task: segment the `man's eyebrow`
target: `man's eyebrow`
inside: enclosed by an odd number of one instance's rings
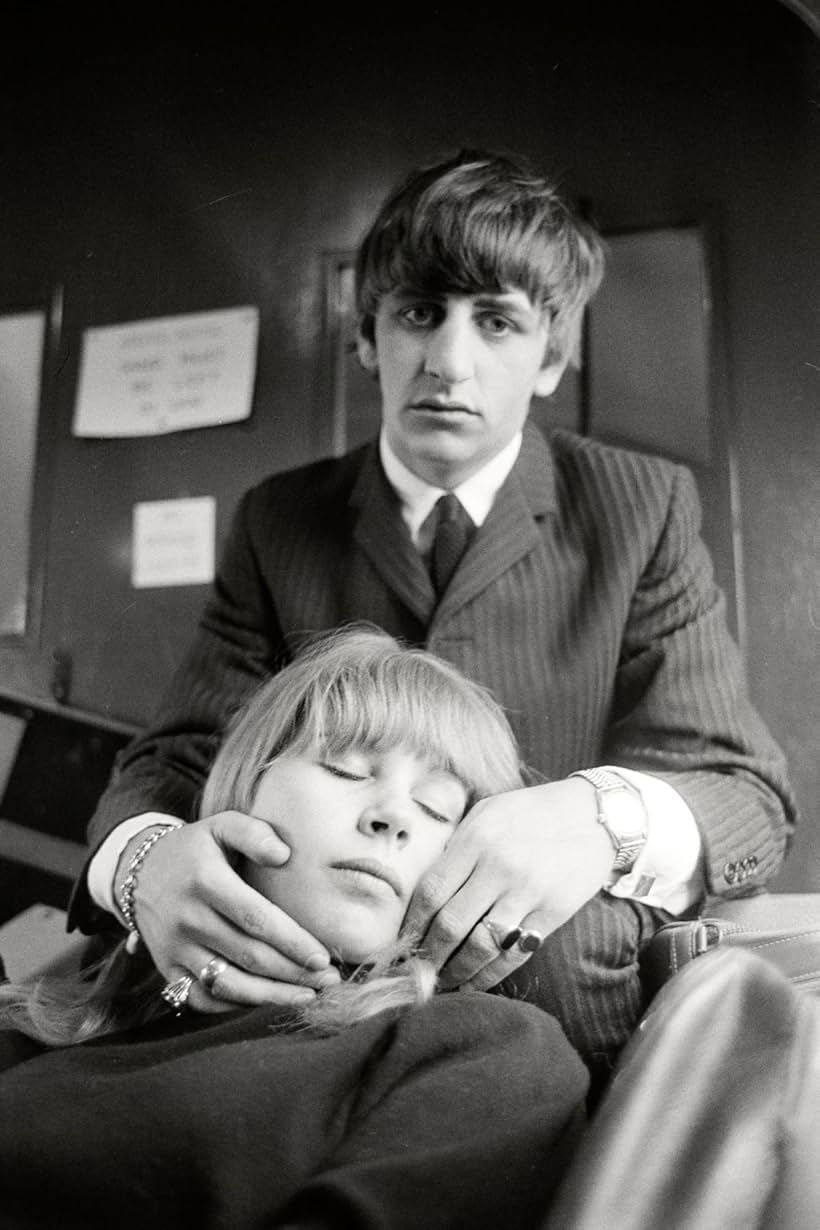
[[[416,288],[408,286],[401,286],[393,289],[391,293],[395,298],[400,300],[419,299],[429,301],[442,302],[447,296],[447,292]]]
[[[509,292],[487,292],[475,296],[476,305],[482,307],[497,308],[509,314],[511,313],[521,317],[538,314],[536,308],[529,301],[525,303],[517,298],[513,298]]]

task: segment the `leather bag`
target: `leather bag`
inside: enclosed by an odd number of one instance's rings
[[[649,995],[653,995],[675,974],[693,960],[718,948],[743,948],[760,956],[776,966],[796,988],[820,995],[820,894],[778,894],[763,892],[754,896],[711,901],[697,919],[674,921],[662,926],[645,947],[641,955],[642,979]]]
[[[814,995],[802,994],[772,963],[753,952],[722,943],[690,962],[661,989],[626,1048],[541,1230],[803,1230],[820,1225],[820,1003]]]

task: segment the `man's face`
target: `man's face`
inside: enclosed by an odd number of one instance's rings
[[[564,369],[564,361],[544,365],[550,321],[520,289],[503,293],[426,295],[397,289],[382,298],[375,317],[375,343],[359,338],[359,355],[364,366],[379,376],[382,398],[382,422],[391,448],[412,472],[434,485],[451,489],[472,475],[509,443],[525,422],[534,393],[544,397],[554,390]]]

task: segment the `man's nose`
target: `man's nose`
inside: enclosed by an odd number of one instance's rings
[[[358,825],[359,831],[370,837],[392,837],[402,846],[410,840],[411,828],[410,800],[395,792],[384,794],[370,803],[361,813]]]
[[[473,370],[472,339],[468,322],[457,318],[446,318],[430,336],[425,359],[425,372],[434,376],[446,385],[457,384],[469,379]]]

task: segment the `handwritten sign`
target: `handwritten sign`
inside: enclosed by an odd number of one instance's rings
[[[256,367],[259,315],[257,307],[244,307],[175,316],[87,329],[84,333],[78,392],[72,431],[75,435],[90,437],[131,437],[166,433],[239,421],[250,416]]]
[[[136,503],[133,512],[132,580],[133,588],[164,587],[208,583],[213,579],[215,556],[215,498],[208,496]]]

